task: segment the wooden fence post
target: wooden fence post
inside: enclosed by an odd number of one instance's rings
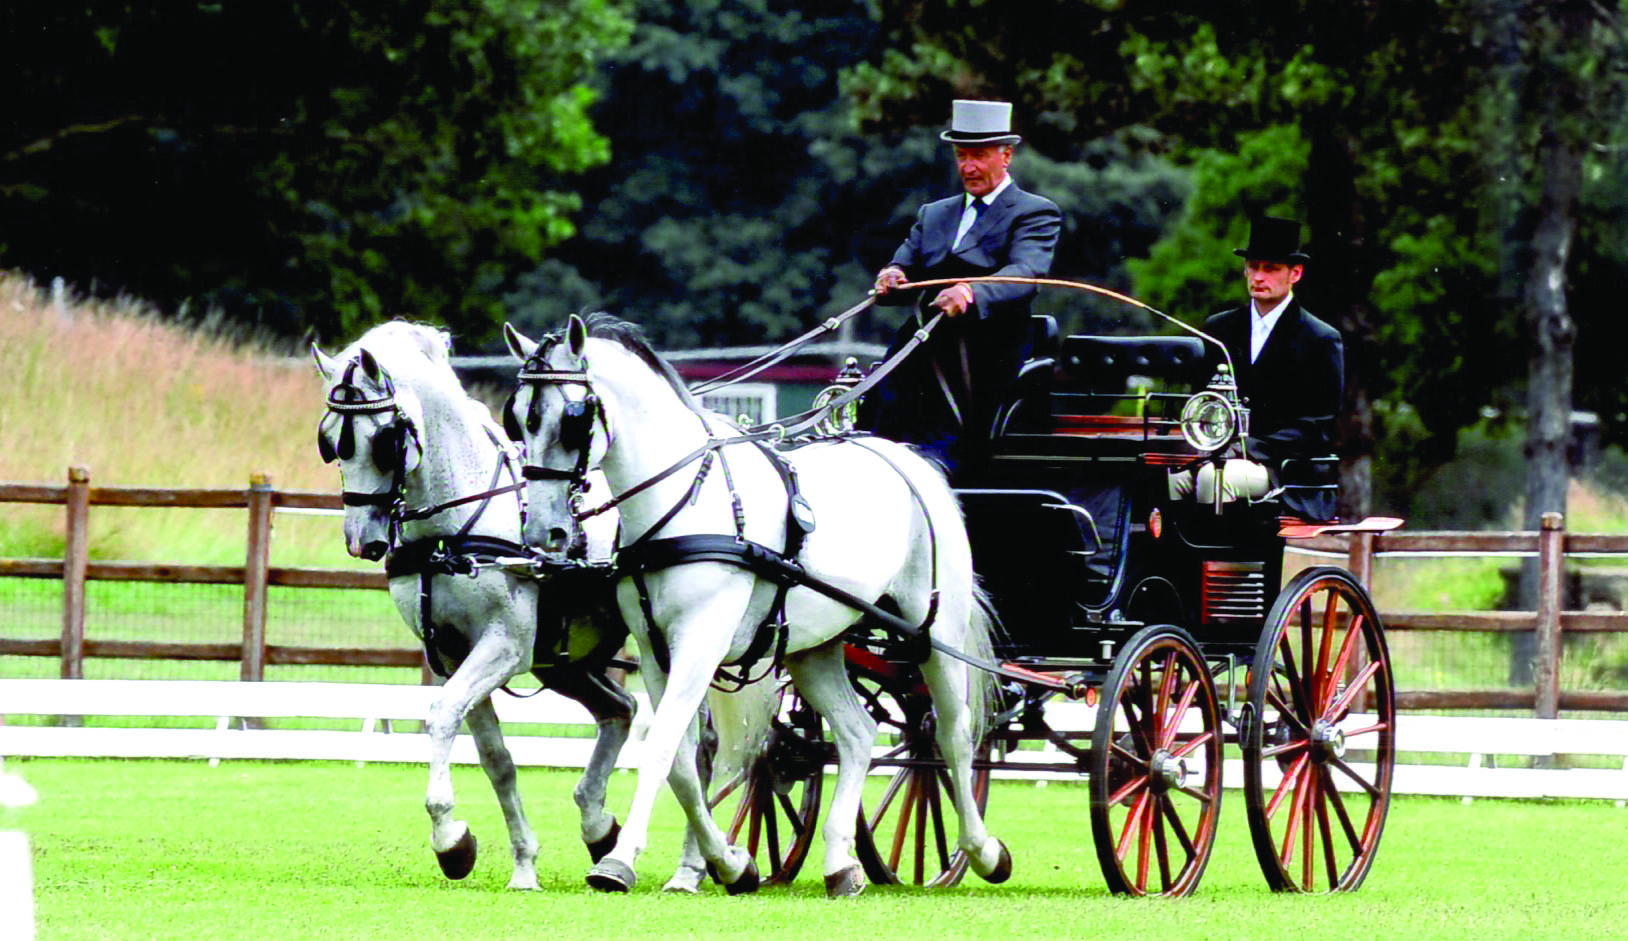
[[[68,470],[65,521],[65,543],[63,565],[63,615],[60,658],[62,679],[83,678],[84,626],[86,605],[86,576],[88,565],[89,468],[82,466],[71,466]]]
[[[1535,713],[1538,718],[1556,718],[1558,710],[1561,651],[1560,617],[1564,576],[1564,516],[1557,512],[1547,512],[1542,515],[1538,550],[1538,608],[1536,614],[1536,650],[1533,667],[1535,691]]]
[[[267,582],[271,533],[272,489],[270,476],[262,473],[252,475],[247,495],[248,511],[247,550],[244,571],[244,604],[241,679],[245,681],[263,681],[266,655],[266,622]]]

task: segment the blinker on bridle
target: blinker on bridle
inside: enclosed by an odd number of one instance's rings
[[[577,453],[576,466],[568,471],[528,463],[522,466],[522,475],[527,480],[565,480],[570,482],[574,491],[585,491],[593,425],[596,420],[605,424],[602,403],[594,392],[586,370],[560,370],[547,368],[543,358],[553,343],[545,342],[522,367],[517,378],[521,384],[535,387],[524,418],[524,431],[514,413],[514,406],[519,390],[511,394],[503,409],[503,427],[512,441],[523,441],[524,432],[536,433],[541,428],[541,392],[544,385],[582,385],[588,392],[582,400],[566,402],[559,424],[558,440],[561,447]]]
[[[319,452],[326,464],[341,459],[348,460],[355,455],[354,415],[391,413],[397,417],[377,431],[372,440],[370,457],[379,471],[392,474],[392,487],[382,492],[343,491],[342,498],[344,505],[391,507],[400,500],[404,473],[406,435],[412,430],[398,415],[393,384],[387,374],[379,373],[385,394],[371,400],[353,380],[359,362],[351,361],[341,381],[330,391],[327,401],[328,411],[341,417],[338,444],[331,443],[319,424],[317,437]]]

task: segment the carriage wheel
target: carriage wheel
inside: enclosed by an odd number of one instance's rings
[[[748,771],[723,785],[708,802],[712,809],[734,798],[734,811],[726,831],[730,845],[744,845],[756,860],[765,885],[788,885],[796,876],[813,843],[822,797],[824,770],[828,757],[820,716],[787,684],[782,688],[781,702],[768,746]]]
[[[935,725],[929,697],[922,691],[893,696],[896,708],[888,710],[893,717],[882,721],[883,730],[891,726],[898,730],[901,740],[888,756],[908,761],[888,782],[879,801],[869,811],[862,802],[856,828],[855,853],[872,884],[906,884],[931,887],[950,887],[959,883],[969,868],[968,856],[956,847],[958,826],[949,772],[935,742]],[[972,787],[979,813],[986,809],[989,788],[988,739],[975,750]],[[859,684],[862,697],[873,700],[864,683]]]
[[[1251,668],[1247,710],[1240,725],[1248,816],[1257,856],[1268,883],[1277,891],[1312,892],[1349,891],[1358,887],[1370,869],[1388,810],[1395,757],[1395,713],[1393,676],[1382,627],[1369,595],[1347,571],[1322,566],[1300,573],[1286,587],[1269,613]]]
[[[1213,678],[1190,636],[1176,627],[1156,626],[1142,629],[1124,646],[1102,691],[1092,743],[1090,786],[1092,830],[1099,862],[1109,888],[1117,894],[1187,896],[1196,888],[1213,849],[1221,800],[1223,744],[1222,718]]]

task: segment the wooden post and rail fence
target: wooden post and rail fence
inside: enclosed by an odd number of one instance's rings
[[[62,678],[82,678],[84,658],[238,661],[242,681],[262,681],[267,665],[352,665],[418,667],[428,683],[422,651],[415,647],[396,649],[282,646],[266,643],[267,594],[269,586],[386,589],[383,572],[270,566],[271,519],[275,510],[342,510],[339,493],[276,490],[266,475],[254,475],[247,490],[92,487],[88,469],[72,467],[65,487],[0,482],[0,502],[64,505],[66,536],[63,559],[0,559],[0,576],[62,580],[62,631],[59,639],[0,638],[0,655],[60,658]],[[1365,585],[1370,584],[1375,556],[1416,553],[1537,555],[1539,570],[1538,610],[1432,613],[1380,611],[1387,632],[1536,632],[1533,689],[1399,690],[1398,707],[1405,710],[1530,710],[1536,718],[1552,718],[1562,711],[1628,712],[1628,692],[1565,690],[1560,685],[1562,638],[1568,634],[1628,633],[1628,613],[1563,610],[1564,567],[1568,555],[1628,557],[1628,534],[1567,533],[1560,513],[1550,513],[1539,532],[1414,532],[1360,533],[1296,541],[1297,548],[1344,555],[1348,569]],[[243,640],[238,644],[105,641],[85,637],[86,583],[91,580],[243,585]],[[247,552],[242,567],[88,560],[90,506],[239,508],[247,510]]]

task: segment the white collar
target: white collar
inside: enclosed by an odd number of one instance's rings
[[[1009,172],[996,187],[981,197],[975,197],[969,193],[964,193],[963,210],[970,208],[974,199],[982,198],[986,206],[992,206],[994,202],[1005,189],[1012,184],[1012,177]]]
[[[1276,324],[1294,297],[1291,292],[1265,316],[1257,316],[1255,301],[1251,300],[1251,347],[1250,362],[1255,362],[1259,357]]]
[[[1260,316],[1257,304],[1252,298],[1250,303],[1252,322],[1258,322],[1268,332],[1289,305],[1293,300],[1293,294],[1291,290],[1277,305],[1263,316]]]

